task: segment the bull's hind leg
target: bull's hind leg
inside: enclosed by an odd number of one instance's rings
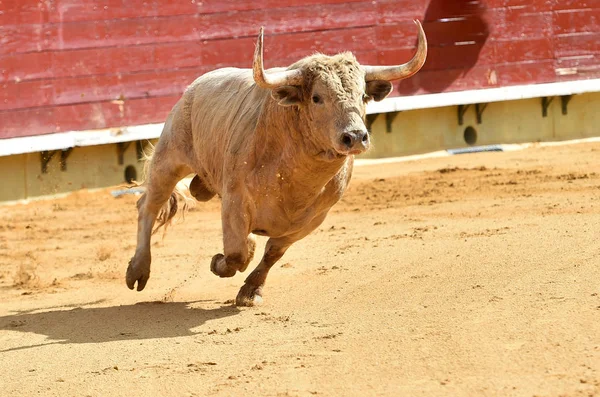
[[[130,261],[126,275],[126,284],[132,290],[137,281],[137,291],[143,290],[149,278],[151,259],[151,250],[150,246],[152,231],[157,217],[162,207],[170,200],[169,214],[165,214],[167,218],[172,217],[177,208],[177,200],[173,193],[175,186],[180,180],[191,172],[190,168],[174,160],[172,156],[161,153],[159,146],[151,161],[146,187],[146,191],[138,201],[137,205],[138,209],[137,248],[134,255]]]

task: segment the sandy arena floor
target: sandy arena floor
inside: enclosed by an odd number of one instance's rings
[[[591,143],[500,153],[483,153],[357,168],[351,188],[318,231],[292,247],[270,274],[263,307],[238,309],[230,304],[246,275],[221,280],[209,272],[210,257],[222,249],[218,200],[199,205],[153,244],[153,273],[146,289],[140,293],[127,290],[123,277],[135,243],[135,196],[112,198],[108,190],[76,193],[66,198],[0,207],[0,396],[209,396],[213,395],[290,396],[590,396],[600,394],[600,143]]]

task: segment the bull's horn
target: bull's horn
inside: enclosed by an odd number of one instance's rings
[[[302,71],[298,70],[289,70],[281,72],[270,73],[266,74],[263,67],[263,34],[264,28],[261,26],[258,38],[254,55],[253,64],[253,75],[255,83],[262,88],[267,88],[271,89],[283,86],[296,85],[301,85],[303,81]]]
[[[411,76],[418,72],[425,62],[427,54],[427,44],[426,37],[420,22],[415,20],[415,24],[417,25],[419,30],[418,35],[418,46],[417,51],[413,58],[405,64],[394,66],[364,66],[366,81],[381,80],[387,80],[387,81],[403,79]]]

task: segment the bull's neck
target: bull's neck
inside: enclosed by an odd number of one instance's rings
[[[346,157],[331,159],[324,155],[321,148],[312,140],[306,124],[301,118],[299,112],[293,107],[284,107],[272,102],[265,107],[259,120],[257,132],[255,139],[257,158],[259,162],[277,165],[276,173],[285,175],[293,185],[295,189],[305,189],[307,193],[322,189],[342,168],[346,161]]]

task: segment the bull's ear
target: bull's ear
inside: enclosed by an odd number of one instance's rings
[[[375,81],[370,81],[366,83],[366,92],[367,96],[377,101],[381,101],[388,96],[392,89],[392,85],[389,81],[381,80],[373,80]]]
[[[283,86],[274,89],[271,91],[271,95],[280,105],[285,106],[290,106],[299,104],[302,100],[302,96],[300,88],[295,86]]]

